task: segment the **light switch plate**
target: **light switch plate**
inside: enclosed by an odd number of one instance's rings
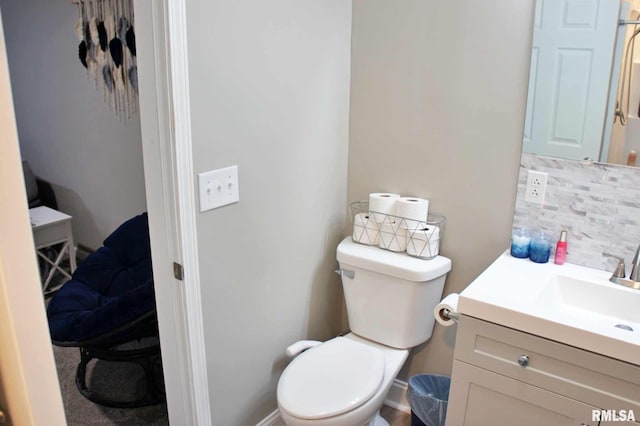
[[[238,169],[237,165],[232,166],[199,174],[199,190],[200,212],[204,212],[210,210],[240,201],[239,200]]]

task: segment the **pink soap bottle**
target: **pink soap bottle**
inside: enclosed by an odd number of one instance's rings
[[[567,245],[566,238],[567,232],[563,230],[561,232],[559,241],[557,243],[555,253],[555,258],[554,260],[555,264],[562,265],[565,263],[566,257]]]

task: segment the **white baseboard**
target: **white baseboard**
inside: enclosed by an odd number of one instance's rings
[[[395,379],[387,396],[385,400],[384,404],[394,409],[406,413],[411,413],[410,405],[406,397],[408,388],[408,384],[406,382],[396,379]]]
[[[280,410],[276,409],[261,421],[255,425],[258,426],[285,426],[285,425],[284,421],[280,418],[279,411]]]
[[[395,379],[384,402],[384,404],[396,410],[406,413],[410,413],[411,411],[409,403],[406,398],[408,387],[407,383],[397,379]],[[276,409],[255,426],[286,426],[280,417],[278,408]]]

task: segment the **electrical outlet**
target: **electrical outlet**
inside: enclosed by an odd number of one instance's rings
[[[547,172],[542,172],[530,170],[528,172],[525,196],[525,201],[536,204],[543,204],[545,196],[548,176]]]
[[[237,202],[239,201],[238,172],[237,166],[230,166],[230,167],[202,173],[198,174],[199,180],[199,190],[200,212],[204,212],[213,209]]]

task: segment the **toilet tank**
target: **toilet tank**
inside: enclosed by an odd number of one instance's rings
[[[404,253],[397,253],[353,242],[351,237],[347,237],[337,247],[337,257],[340,267],[350,329],[353,333],[370,340],[396,348],[412,348],[428,340],[431,336],[435,321],[433,310],[441,299],[446,277],[451,268],[451,260],[445,257],[438,256],[430,260],[425,260],[412,257]]]

